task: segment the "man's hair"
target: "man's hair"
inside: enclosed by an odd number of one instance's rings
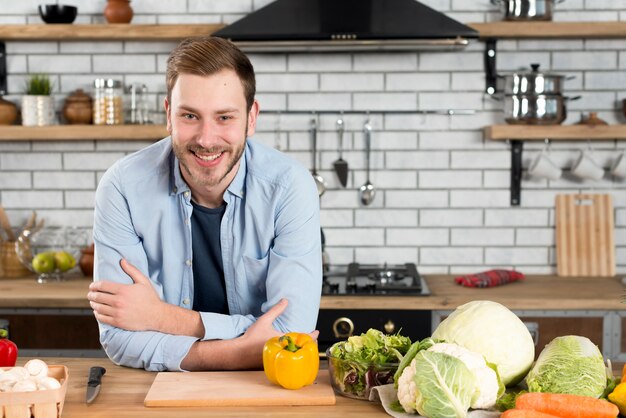
[[[223,38],[207,36],[184,39],[171,53],[167,61],[166,80],[168,101],[171,100],[171,92],[180,74],[189,74],[203,76],[209,76],[226,69],[235,71],[242,84],[248,113],[253,105],[256,89],[255,76],[253,67],[247,56],[231,42]]]

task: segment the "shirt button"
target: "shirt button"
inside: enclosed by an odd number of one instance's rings
[[[189,197],[190,192],[189,191],[185,191],[184,193],[184,197]]]
[[[183,301],[184,306],[185,305],[188,305],[190,302],[191,301],[187,298],[186,297]]]
[[[177,187],[173,187],[173,192],[176,193],[177,193]]]
[[[187,266],[191,266],[192,265],[192,261],[190,260],[186,260],[186,262],[185,262]]]
[[[186,217],[184,220],[184,224],[187,225],[189,224],[189,221]]]

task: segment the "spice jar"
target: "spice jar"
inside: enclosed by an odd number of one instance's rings
[[[69,124],[90,124],[92,120],[92,106],[93,106],[91,97],[81,89],[78,89],[66,98],[63,110],[63,115]]]
[[[94,84],[93,117],[93,123],[96,125],[112,125],[123,124],[123,90],[121,81],[110,79],[95,79]]]

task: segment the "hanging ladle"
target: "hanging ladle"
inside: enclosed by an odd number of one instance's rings
[[[362,204],[366,206],[372,203],[374,199],[375,195],[375,189],[373,185],[370,181],[370,161],[371,139],[371,134],[372,128],[368,119],[364,126],[364,135],[366,155],[366,182],[360,187],[359,192],[360,200]]]
[[[323,178],[323,177],[318,174],[316,170],[317,152],[316,146],[317,138],[317,130],[316,119],[312,117],[310,130],[312,146],[312,160],[313,158],[312,167],[312,175],[315,181],[319,197],[323,195],[326,189],[326,183]]]

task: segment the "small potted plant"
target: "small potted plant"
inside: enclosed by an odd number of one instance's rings
[[[48,75],[44,74],[35,74],[26,80],[26,93],[22,98],[22,126],[44,126],[54,124],[55,118],[54,102],[51,94],[53,86]]]

